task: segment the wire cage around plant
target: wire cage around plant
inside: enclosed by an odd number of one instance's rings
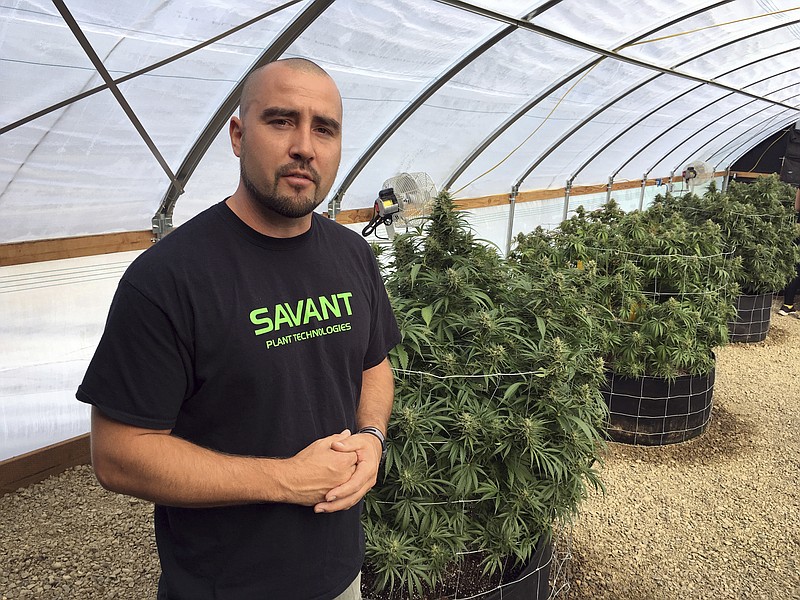
[[[710,373],[714,366],[713,349],[728,342],[728,321],[734,317],[734,286],[731,280],[731,263],[734,259],[732,252],[719,252],[707,255],[689,254],[647,254],[616,249],[587,247],[585,253],[602,273],[606,274],[607,285],[602,293],[602,300],[614,314],[607,366],[615,373],[629,377],[651,376],[668,379],[688,374]]]
[[[496,249],[474,239],[462,213],[456,212],[449,194],[439,194],[422,234],[395,236],[386,262],[386,286],[404,339],[389,355],[395,374],[395,400],[388,428],[388,447],[384,470],[365,501],[363,520],[366,539],[365,596],[372,600],[489,598],[498,591],[504,599],[521,584],[513,583],[530,567],[526,582],[546,580],[553,527],[572,518],[591,488],[602,487],[595,465],[599,459],[607,410],[599,391],[604,369],[597,339],[601,330],[572,285],[572,278],[586,278],[550,261],[539,262],[535,277],[500,256]]]
[[[617,308],[616,327],[606,385],[600,390],[609,408],[607,434],[612,441],[641,445],[661,445],[686,441],[703,433],[710,421],[715,375],[715,356],[711,348],[727,342],[727,319],[732,318],[731,288],[725,276],[714,277],[727,272],[732,253],[718,253],[706,256],[671,254],[667,255],[647,254],[594,248],[594,257],[600,271],[624,274],[617,281],[615,304]]]
[[[765,293],[763,294],[740,294],[736,299],[736,318],[728,322],[729,328],[729,341],[736,343],[751,343],[763,341],[767,337],[771,322],[773,293]]]
[[[578,417],[564,418],[565,429],[551,421],[559,409],[556,401],[548,415],[532,406],[552,400],[530,392],[542,388],[542,372],[443,375],[398,369],[398,398],[389,431],[390,444],[381,481],[368,497],[365,506],[367,549],[364,578],[369,600],[397,600],[411,598],[446,600],[543,599],[551,597],[549,583],[553,552],[553,524],[567,516],[563,511],[586,493],[582,479],[590,472],[585,446],[592,447],[600,436],[591,425],[580,426]],[[602,415],[582,415],[587,423],[598,422]],[[598,405],[590,402],[585,410],[594,412]],[[458,389],[467,389],[458,402]],[[524,411],[521,402],[531,403]]]
[[[681,213],[688,221],[698,226],[708,220],[718,225],[725,245],[741,261],[734,273],[742,294],[736,299],[737,316],[729,321],[730,342],[758,342],[766,338],[771,321],[771,297],[793,278],[800,255],[795,239],[798,235],[794,211],[795,188],[778,180],[775,176],[759,178],[755,183],[745,184],[732,182],[724,193],[712,186],[701,196],[690,194],[680,197],[659,197],[658,201]]]
[[[577,210],[575,216],[563,222],[552,242],[564,250],[567,259],[578,268],[596,270],[598,277],[586,300],[603,306],[613,315],[605,343],[607,376],[604,395],[606,401],[615,400],[609,408],[608,433],[613,440],[635,443],[667,443],[684,440],[703,431],[710,414],[712,387],[708,382],[715,365],[713,349],[728,342],[728,321],[735,317],[734,299],[739,291],[735,278],[742,262],[724,244],[719,225],[707,220],[691,223],[674,207],[661,201],[644,211],[624,212],[612,201],[595,211]],[[697,386],[698,399],[683,399],[684,393],[674,394],[673,386],[680,385],[685,377],[690,382],[688,396],[693,396]],[[610,384],[630,379],[631,383],[619,397],[610,393]],[[651,390],[659,379],[664,390],[657,393]]]
[[[613,441],[637,445],[663,445],[687,441],[702,434],[706,430],[711,418],[715,377],[715,368],[708,373],[697,375],[688,374],[669,379],[645,376],[632,378],[610,373],[607,384],[601,391],[609,407],[609,418],[608,435]]]

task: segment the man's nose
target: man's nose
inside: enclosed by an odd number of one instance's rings
[[[304,162],[309,161],[314,158],[315,154],[313,142],[312,132],[309,128],[303,127],[297,127],[294,131],[291,142],[291,146],[289,151],[292,158],[297,160],[301,160]]]

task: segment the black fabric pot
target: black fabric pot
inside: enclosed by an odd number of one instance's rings
[[[773,293],[768,293],[757,295],[741,295],[736,299],[737,320],[728,322],[729,336],[729,341],[749,343],[761,341],[766,338],[771,321]]]
[[[609,407],[608,436],[613,441],[638,445],[663,445],[685,441],[700,435],[706,428],[710,420],[715,373],[714,368],[708,375],[684,375],[671,380],[655,377],[628,378],[608,372],[606,384],[600,391]]]
[[[536,550],[530,561],[515,580],[503,584],[498,588],[476,596],[469,596],[470,600],[546,600],[550,596],[549,581],[552,559],[553,541],[540,539],[537,545]]]

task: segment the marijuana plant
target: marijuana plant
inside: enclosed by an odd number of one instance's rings
[[[386,283],[404,339],[389,355],[397,374],[395,407],[389,425],[389,444],[383,476],[365,501],[366,580],[386,597],[435,597],[470,562],[488,578],[498,575],[531,558],[539,540],[549,540],[555,521],[571,518],[590,486],[601,486],[593,466],[598,457],[607,410],[597,389],[604,378],[603,364],[593,346],[599,326],[581,311],[582,299],[557,293],[568,285],[560,265],[537,264],[538,279],[532,278],[516,264],[502,259],[495,249],[475,240],[462,213],[456,212],[449,194],[439,194],[423,234],[395,237]]]
[[[712,348],[727,342],[727,322],[735,314],[734,299],[738,291],[734,274],[740,267],[740,259],[733,258],[725,251],[719,227],[710,221],[692,225],[659,197],[655,204],[646,211],[623,212],[613,200],[596,211],[588,212],[579,206],[575,216],[563,222],[552,236],[552,244],[564,261],[579,270],[589,265],[598,272],[597,284],[587,288],[586,303],[595,303],[613,312],[615,323],[608,331],[604,346],[607,350],[606,358],[609,368],[618,374],[631,377],[650,376],[672,378],[682,374],[706,374],[714,367]],[[528,239],[524,236],[518,241],[524,245]]]
[[[681,212],[686,219],[696,225],[709,220],[719,225],[724,243],[735,255],[741,258],[742,269],[736,272],[736,278],[743,293],[755,295],[769,293],[779,290],[796,274],[796,265],[800,260],[800,249],[793,243],[798,234],[794,222],[794,206],[795,188],[778,180],[776,175],[757,179],[754,183],[731,183],[726,193],[720,193],[712,183],[707,192],[701,196],[690,194],[680,197],[668,197],[665,202]]]

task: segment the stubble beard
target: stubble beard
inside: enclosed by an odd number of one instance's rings
[[[304,217],[311,213],[322,202],[323,198],[318,197],[320,180],[318,172],[311,167],[300,162],[296,162],[283,166],[276,172],[272,186],[268,189],[260,189],[248,175],[242,159],[240,163],[240,175],[245,188],[256,203],[257,207],[263,212],[270,213],[275,213],[284,217],[294,219]],[[276,193],[280,178],[294,170],[302,170],[310,174],[315,185],[314,195],[310,196],[303,196],[299,191],[293,196],[283,195]]]

